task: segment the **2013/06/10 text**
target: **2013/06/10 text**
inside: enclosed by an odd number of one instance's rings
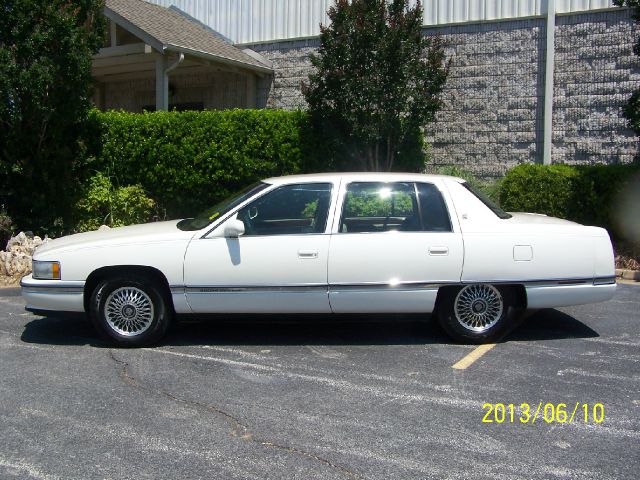
[[[557,423],[561,424],[579,422],[601,424],[605,418],[605,406],[601,403],[590,404],[577,402],[569,405],[565,403],[546,403],[540,402],[536,404],[523,403],[519,404],[507,403],[484,403],[482,408],[485,413],[482,419],[483,423],[511,423],[534,424],[538,419],[547,423]]]

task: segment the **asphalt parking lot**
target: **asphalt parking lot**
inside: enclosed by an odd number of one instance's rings
[[[281,323],[247,318],[185,323],[176,326],[161,345],[152,349],[114,349],[99,342],[89,324],[81,320],[43,318],[27,314],[18,289],[0,289],[0,478],[68,479],[249,478],[372,478],[637,479],[640,467],[640,285],[620,285],[614,299],[607,303],[533,312],[498,345],[478,348],[450,343],[437,326],[414,317],[383,318],[319,318]],[[534,421],[526,417],[524,402],[541,411]],[[566,403],[571,422],[561,415],[560,403]],[[505,404],[495,408],[483,423],[489,408],[483,404]]]

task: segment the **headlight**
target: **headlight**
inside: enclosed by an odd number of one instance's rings
[[[33,261],[32,265],[33,279],[52,280],[58,280],[61,278],[61,274],[60,263],[56,261]]]

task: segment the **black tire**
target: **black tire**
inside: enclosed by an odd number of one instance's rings
[[[93,324],[100,335],[107,340],[119,346],[128,347],[136,347],[152,345],[164,336],[172,320],[172,310],[168,300],[156,282],[149,278],[141,276],[124,277],[120,276],[102,280],[93,291],[90,302],[90,317]]]
[[[456,341],[479,344],[489,342],[498,338],[503,334],[512,316],[515,296],[512,288],[487,284],[472,284],[457,288],[447,288],[439,292],[437,310],[437,316],[440,324],[447,334]]]

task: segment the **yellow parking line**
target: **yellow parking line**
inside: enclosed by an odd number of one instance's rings
[[[456,369],[463,370],[467,368],[480,358],[486,353],[496,346],[496,343],[489,343],[487,344],[480,345],[471,352],[464,357],[453,365],[452,368]]]
[[[452,366],[452,368],[462,370],[467,368],[489,351],[495,347],[498,343],[502,343],[503,341],[508,335],[536,312],[536,310],[527,310],[517,321],[513,322],[511,326],[493,343],[489,343],[480,345]]]

